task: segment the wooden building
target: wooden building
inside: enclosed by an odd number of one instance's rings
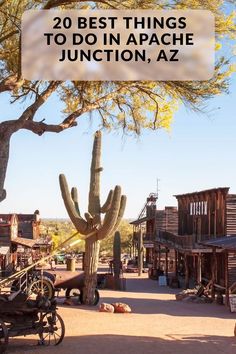
[[[228,257],[224,249],[220,247],[212,247],[210,241],[215,240],[226,239],[231,236],[236,236],[236,195],[229,194],[229,187],[223,187],[185,194],[175,196],[178,202],[178,233],[168,232],[164,231],[159,233],[158,238],[158,242],[161,247],[167,247],[175,251],[176,265],[176,272],[185,273],[185,286],[189,287],[189,282],[198,283],[203,280],[207,282],[212,281],[215,289],[227,289],[232,283],[236,281],[236,271],[235,273],[236,258],[233,256]],[[235,270],[230,273],[230,267]]]
[[[39,211],[37,210],[32,214],[17,214],[18,219],[18,223],[19,235],[23,237],[28,239],[32,239],[37,240],[40,236],[40,218]]]
[[[150,193],[137,219],[129,224],[133,225],[133,256],[136,256],[138,254],[138,250],[144,247],[145,251],[144,257],[147,263],[152,262],[154,251],[155,225],[157,194],[153,193]]]
[[[40,221],[39,212],[36,210],[34,214],[0,214],[0,270],[4,272],[9,271],[16,267],[20,264],[22,267],[32,260],[35,252],[34,247],[38,253],[39,246],[36,245],[38,239],[40,241]]]
[[[212,275],[212,281],[214,284],[217,280],[218,273],[219,271],[219,267],[222,267],[224,271],[224,285],[226,297],[226,304],[230,303],[229,302],[229,296],[231,291],[235,293],[236,287],[236,236],[226,236],[228,237],[217,238],[202,242],[204,246],[212,247],[212,256],[213,260]],[[218,266],[217,259],[217,250],[218,250],[223,261]],[[213,294],[214,297],[214,291]]]
[[[0,245],[3,246],[10,246],[11,242],[14,238],[18,236],[18,219],[16,214],[0,214]]]
[[[5,276],[8,269],[11,270],[11,262],[10,247],[8,246],[0,246],[0,278]]]
[[[138,255],[138,250],[141,243],[145,251],[144,255],[147,263],[150,267],[150,277],[156,277],[158,267],[160,267],[160,263],[163,262],[167,265],[166,258],[170,255],[164,254],[164,261],[163,259],[163,253],[158,244],[156,243],[157,235],[160,231],[177,232],[178,222],[178,215],[177,208],[171,206],[167,207],[163,210],[157,210],[157,194],[151,193],[147,199],[145,204],[137,220],[130,223],[134,226],[133,237],[133,241],[136,252]],[[164,269],[168,272],[167,266]]]
[[[163,232],[167,232],[175,234],[178,232],[178,212],[177,207],[168,206],[163,210],[157,210],[156,215],[155,232],[154,255],[153,263],[153,267],[151,275],[155,278],[158,274],[158,270],[164,271],[167,277],[170,270],[171,271],[176,267],[174,251],[166,247],[162,247],[158,241],[159,237],[159,234]]]
[[[0,272],[0,276],[4,276],[9,270],[9,273],[12,269],[17,257],[16,252],[16,248],[12,245],[12,241],[16,239],[18,235],[18,219],[16,214],[0,214]]]

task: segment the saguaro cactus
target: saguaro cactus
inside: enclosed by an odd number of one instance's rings
[[[92,159],[90,171],[90,185],[88,211],[84,215],[84,219],[81,215],[79,206],[77,189],[73,187],[70,194],[65,176],[61,174],[59,177],[61,191],[63,200],[69,216],[77,230],[85,240],[85,261],[84,268],[85,274],[84,301],[87,304],[92,304],[97,280],[97,270],[100,245],[100,241],[114,232],[117,228],[123,216],[126,203],[126,196],[121,195],[121,187],[116,185],[114,190],[110,190],[106,201],[102,207],[100,203],[100,174],[102,170],[100,163],[101,157],[101,132],[97,131],[95,135],[92,154]],[[102,214],[104,214],[104,218],[102,220]]]
[[[115,232],[113,243],[113,257],[114,275],[114,279],[115,289],[119,290],[120,288],[120,280],[121,262],[121,241],[120,234],[117,230],[117,232]]]

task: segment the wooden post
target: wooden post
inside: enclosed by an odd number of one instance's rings
[[[178,252],[179,251],[175,250],[175,275],[177,278],[178,274]]]
[[[189,270],[188,261],[187,257],[189,257],[185,254],[184,255],[185,272],[185,287],[186,289],[189,288]]]
[[[142,275],[143,267],[143,237],[142,230],[140,229],[138,237],[138,276],[141,276]]]
[[[226,300],[225,302],[226,306],[229,306],[229,283],[228,266],[228,252],[226,249],[225,254],[225,280],[226,296]]]
[[[213,246],[212,262],[212,295],[211,293],[213,301],[215,298],[215,288],[214,286],[216,282],[217,278],[217,265],[216,252],[216,248],[214,247]]]
[[[202,280],[202,274],[201,263],[202,265],[201,258],[201,253],[199,253],[197,257],[197,280],[198,284],[200,284]]]
[[[193,270],[194,280],[196,283],[198,278],[197,269],[197,259],[198,255],[197,257],[194,253],[193,255]]]
[[[161,254],[161,247],[159,244],[158,251],[159,249],[158,256],[158,267],[160,270],[160,266]]]
[[[165,251],[166,251],[165,256],[165,261],[166,265],[165,270],[167,282],[168,282],[168,249],[166,246]]]

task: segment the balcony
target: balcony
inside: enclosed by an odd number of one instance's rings
[[[154,242],[156,237],[154,234],[150,234],[144,233],[143,236],[143,241],[150,242]]]
[[[186,249],[202,248],[202,247],[199,243],[210,239],[214,237],[210,235],[199,235],[201,236],[193,235],[179,235],[173,234],[169,232],[163,231],[159,231],[159,235],[156,237],[156,241],[158,241],[166,245],[167,246],[177,249]]]

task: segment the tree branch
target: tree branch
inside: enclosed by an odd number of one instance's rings
[[[14,35],[19,33],[19,30],[16,30],[12,31],[5,35],[0,38],[0,44]]]
[[[21,87],[24,83],[24,79],[22,79],[18,80],[17,74],[13,74],[15,75],[10,75],[2,80],[0,83],[0,93],[8,91],[12,91],[13,90]]]
[[[41,122],[30,121],[26,121],[22,127],[22,129],[30,130],[32,132],[40,136],[44,134],[45,132],[58,133],[62,132],[62,131],[75,126],[78,124],[75,122],[74,122],[71,124],[63,124],[63,123],[55,125],[53,124],[48,124]]]
[[[106,102],[112,99],[123,90],[127,88],[125,86],[121,86],[120,88],[115,91],[108,94],[102,97],[96,101],[74,112],[69,115],[59,124],[47,124],[43,122],[36,122],[31,119],[24,120],[19,129],[26,129],[40,136],[46,132],[59,133],[67,129],[72,127],[77,126],[76,119],[83,114],[95,109],[99,108],[102,102]],[[9,121],[9,123],[15,126],[19,120]],[[132,86],[136,85],[133,82]]]
[[[18,128],[19,130],[26,120],[33,120],[34,116],[37,111],[44,103],[49,97],[58,87],[60,84],[59,80],[54,82],[51,82],[48,87],[44,90],[42,94],[40,94],[33,104],[28,107],[22,114],[21,116],[17,121]]]
[[[77,0],[49,0],[43,8],[44,9],[51,9],[60,6],[65,5],[69,5],[74,3],[78,3],[78,2]],[[116,7],[109,2],[104,0],[98,0],[100,1],[96,1],[96,3],[101,3],[110,6],[110,7],[115,9]],[[80,0],[79,2],[83,2],[88,2],[88,0]]]

